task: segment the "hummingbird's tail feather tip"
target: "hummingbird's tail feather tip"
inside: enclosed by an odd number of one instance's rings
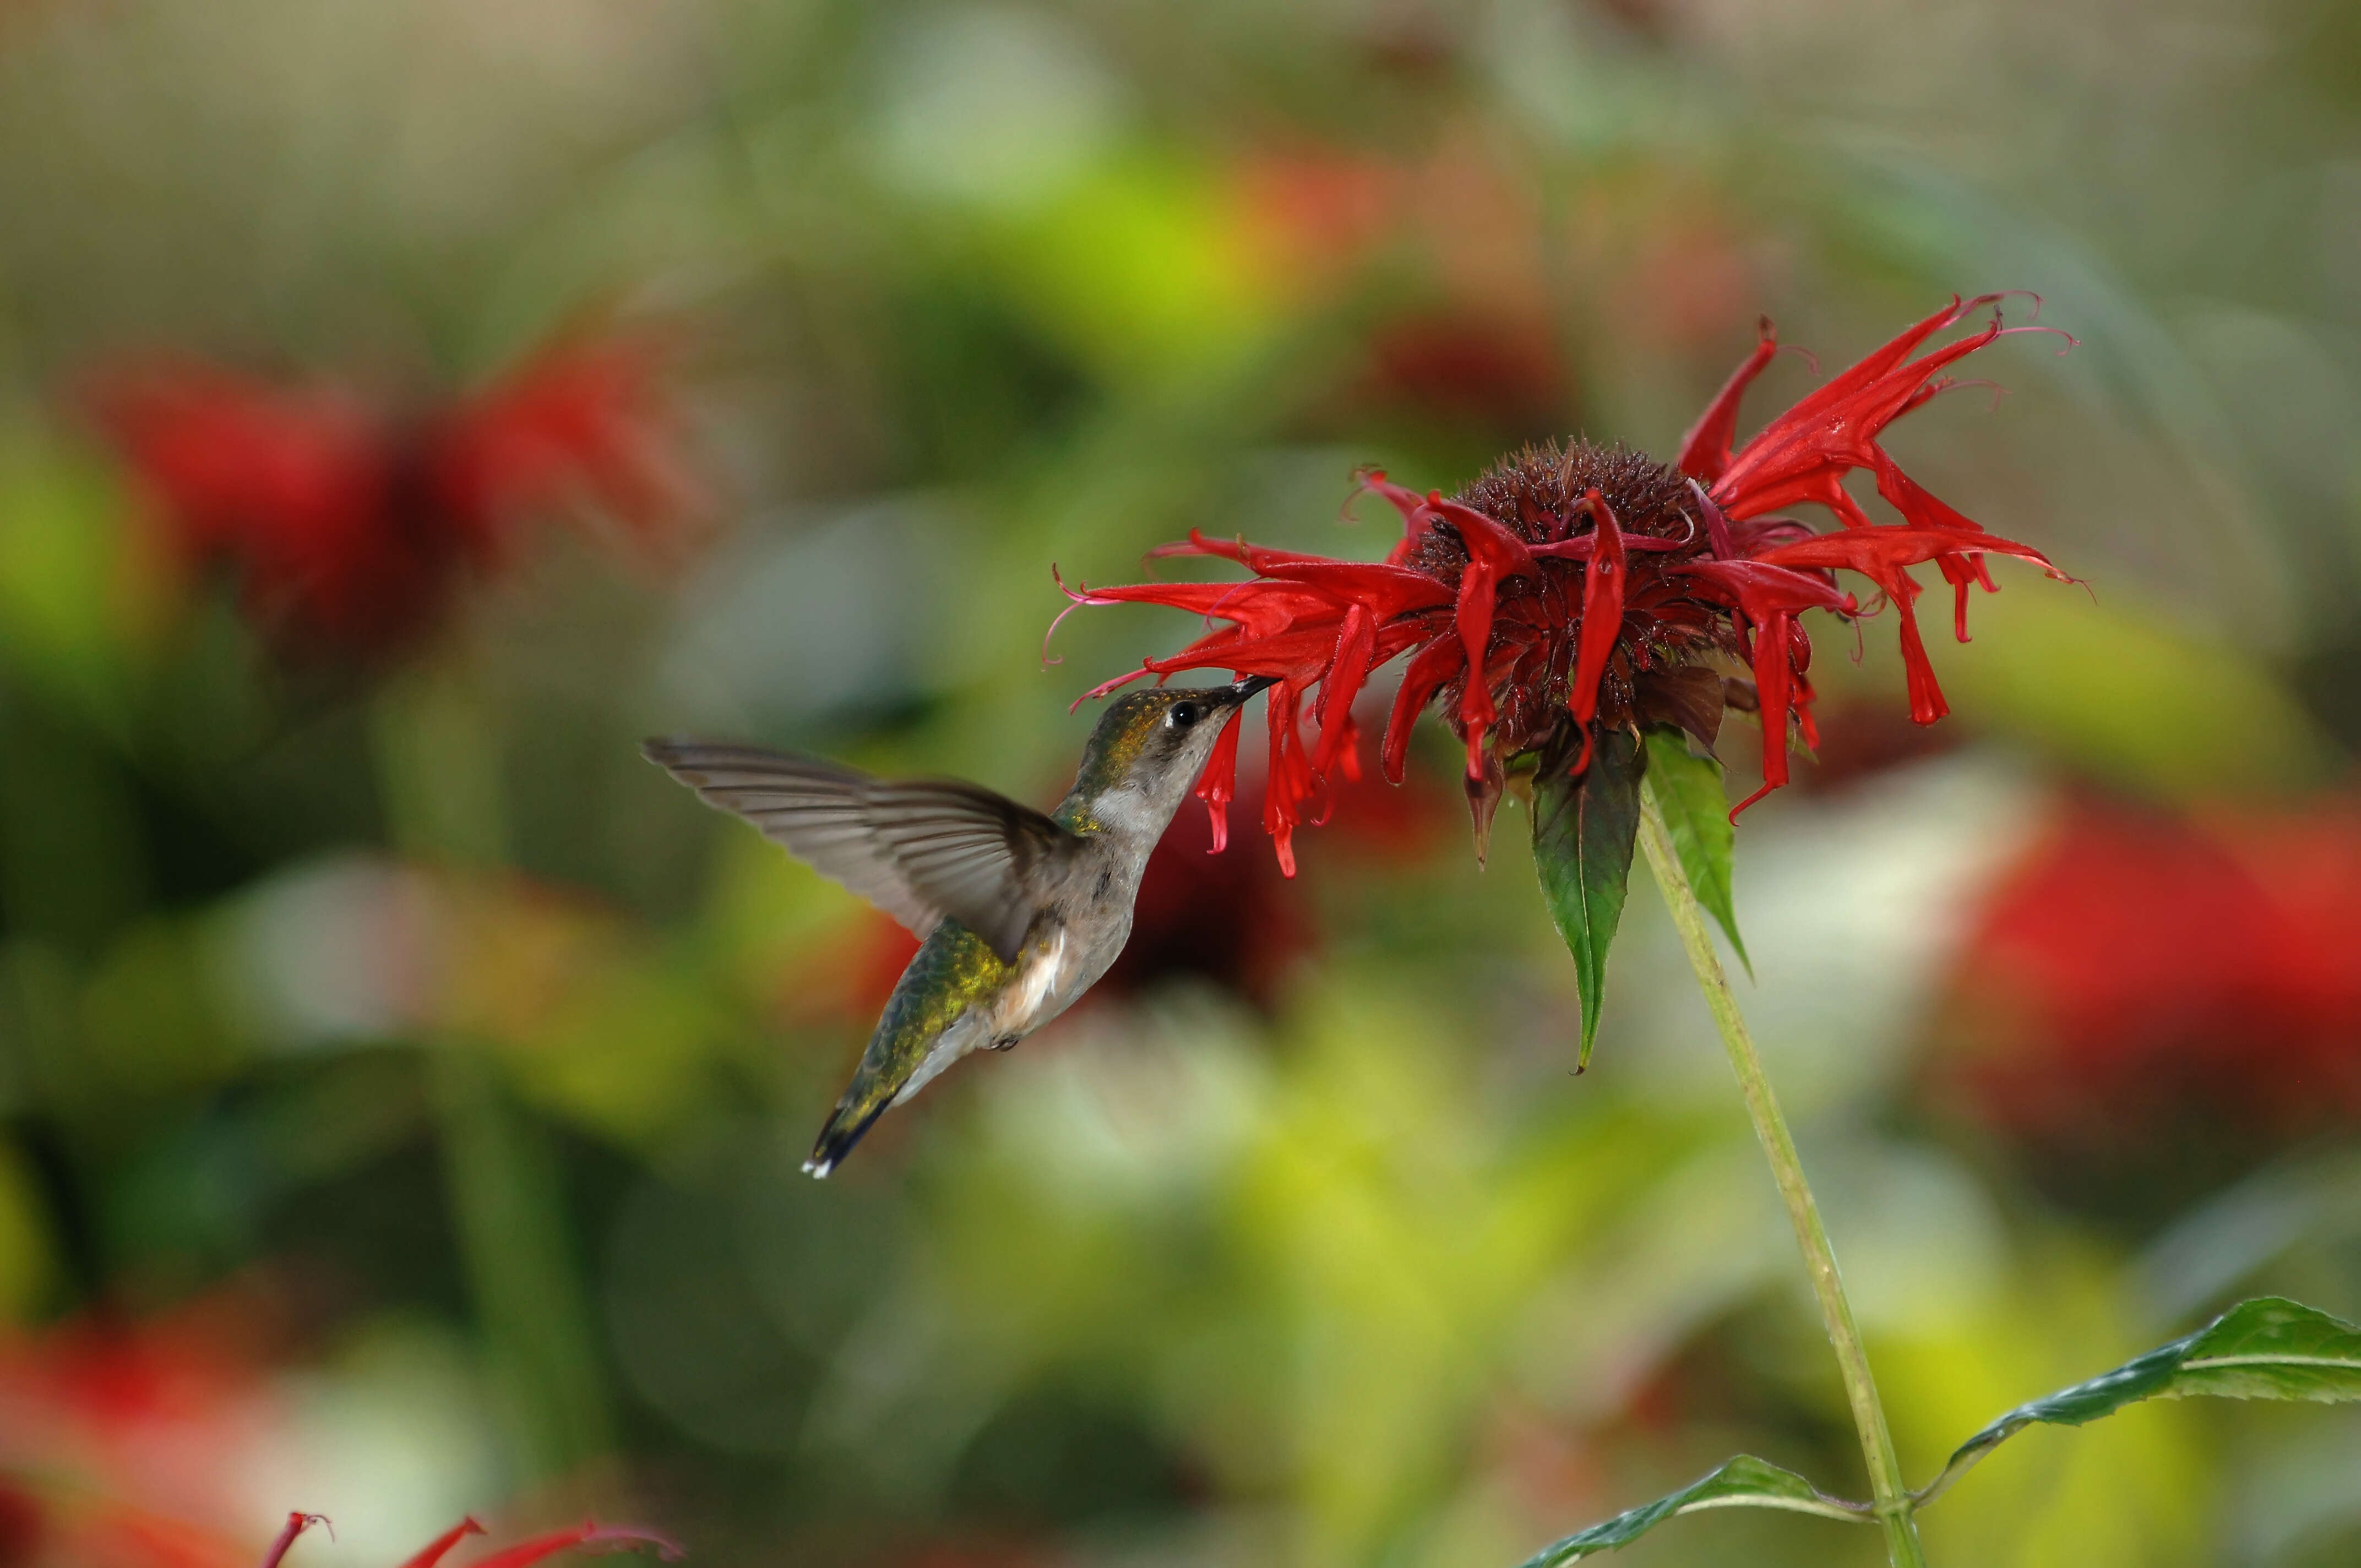
[[[883,1102],[861,1113],[849,1115],[841,1106],[823,1128],[802,1168],[816,1179],[825,1179],[844,1159],[885,1108]]]

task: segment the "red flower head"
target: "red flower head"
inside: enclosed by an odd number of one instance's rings
[[[1096,688],[1097,696],[1146,674],[1213,668],[1278,678],[1268,701],[1272,758],[1264,817],[1282,867],[1292,872],[1291,831],[1300,821],[1325,819],[1331,773],[1358,770],[1354,700],[1380,664],[1407,661],[1380,751],[1386,776],[1399,783],[1412,721],[1434,701],[1466,748],[1467,788],[1480,844],[1511,760],[1536,754],[1541,768],[1581,774],[1604,732],[1671,723],[1710,744],[1725,706],[1759,713],[1764,738],[1762,787],[1737,809],[1787,781],[1790,723],[1811,743],[1810,642],[1799,618],[1811,608],[1858,617],[1862,602],[1838,586],[1839,568],[1861,576],[1896,613],[1914,718],[1929,724],[1947,711],[1916,622],[1914,566],[1933,563],[1955,589],[1961,641],[1970,584],[1993,591],[1983,557],[2013,555],[2068,581],[2038,551],[1987,532],[1914,482],[1878,444],[1884,427],[1954,384],[1947,367],[2006,334],[1993,295],[1951,302],[1780,415],[1735,454],[1730,448],[1741,396],[1777,351],[1771,326],[1686,436],[1674,465],[1580,441],[1507,457],[1454,497],[1410,492],[1371,471],[1361,481],[1400,512],[1405,532],[1382,563],[1344,561],[1191,534],[1155,554],[1222,556],[1249,569],[1245,583],[1156,583],[1071,591],[1076,603],[1149,602],[1191,609],[1223,624],[1182,650]],[[1867,468],[1900,523],[1874,524],[1842,487],[1845,475]],[[1225,748],[1198,790],[1218,817],[1232,790]],[[1804,502],[1830,510],[1842,526],[1821,533],[1782,512]],[[1921,354],[1923,345],[1990,306],[1990,318],[1965,334]],[[1751,668],[1752,680],[1725,679],[1716,665],[1733,659]],[[1307,749],[1299,728],[1308,700],[1318,736]]]
[[[546,349],[487,389],[455,402],[397,418],[343,388],[287,389],[203,364],[151,367],[102,387],[95,411],[147,490],[172,554],[194,564],[225,564],[240,576],[251,612],[284,642],[361,654],[385,652],[430,626],[467,573],[499,565],[523,526],[559,509],[596,507],[645,533],[689,510],[692,491],[674,451],[673,421],[656,389],[656,359],[645,341],[569,342]]]

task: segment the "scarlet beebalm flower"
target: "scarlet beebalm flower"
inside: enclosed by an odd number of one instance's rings
[[[540,1535],[478,1560],[470,1568],[524,1568],[571,1549],[614,1550],[642,1546],[653,1547],[661,1558],[673,1562],[686,1554],[678,1545],[662,1535],[632,1527],[598,1525],[589,1520],[580,1525]],[[407,1559],[401,1568],[435,1568],[467,1536],[487,1533],[480,1523],[468,1517]],[[325,1516],[292,1512],[261,1561],[260,1568],[279,1568],[296,1539],[313,1524],[326,1524]]]
[[[1955,630],[1964,641],[1970,586],[1993,591],[1984,557],[2015,556],[2070,582],[2038,550],[1990,533],[1916,484],[1879,444],[1885,427],[1954,384],[1948,367],[2012,331],[2001,322],[1999,294],[1950,302],[1781,414],[1740,450],[1730,450],[1741,398],[1779,346],[1767,319],[1758,344],[1686,436],[1674,464],[1585,442],[1526,450],[1500,462],[1454,497],[1416,494],[1368,471],[1361,482],[1400,512],[1405,532],[1382,563],[1353,562],[1191,534],[1154,554],[1220,556],[1253,573],[1246,583],[1157,583],[1068,590],[1077,604],[1159,603],[1224,623],[1182,650],[1095,688],[1096,696],[1142,676],[1210,668],[1278,678],[1268,697],[1272,764],[1263,818],[1282,867],[1292,872],[1291,832],[1300,822],[1324,818],[1331,774],[1358,773],[1355,700],[1379,665],[1407,661],[1379,753],[1387,777],[1400,782],[1411,723],[1433,701],[1466,748],[1468,793],[1480,844],[1510,760],[1538,752],[1540,767],[1581,773],[1603,730],[1675,723],[1710,745],[1726,705],[1761,716],[1763,784],[1737,810],[1787,782],[1790,725],[1812,743],[1810,642],[1799,617],[1813,608],[1852,618],[1889,605],[1896,614],[1913,718],[1931,724],[1947,711],[1917,626],[1913,567],[1933,563],[1956,590]],[[1843,487],[1850,471],[1866,468],[1900,523],[1874,524]],[[1218,818],[1231,794],[1235,747],[1223,747],[1198,789]],[[1808,503],[1834,512],[1841,527],[1819,533],[1784,511]],[[1921,353],[1924,345],[1990,307],[1989,318],[1963,335]],[[1837,585],[1839,569],[1868,579],[1869,605]],[[1308,697],[1318,737],[1308,748],[1300,730]],[[1752,682],[1719,673],[1729,660],[1751,669]]]
[[[695,491],[678,453],[675,418],[659,388],[655,346],[644,339],[574,340],[549,346],[484,389],[444,404],[390,411],[340,384],[286,387],[203,362],[153,364],[104,378],[92,401],[100,423],[126,456],[171,558],[192,565],[227,565],[241,581],[250,613],[282,643],[359,655],[384,652],[429,628],[466,575],[501,565],[528,524],[554,512],[597,510],[646,537],[694,510]]]
[[[1940,1101],[2038,1146],[2132,1164],[2152,1154],[2186,1167],[2196,1137],[2222,1144],[2290,1139],[2361,1120],[2361,952],[2350,937],[2361,925],[2361,802],[2347,796],[2291,812],[2255,811],[2190,817],[2096,798],[2069,800],[2043,836],[1993,889],[1959,957],[1942,1015],[1954,1048],[1937,1065]]]

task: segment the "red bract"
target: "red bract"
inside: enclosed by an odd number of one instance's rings
[[[546,350],[479,393],[397,416],[342,387],[285,388],[203,363],[157,365],[111,378],[94,399],[98,419],[129,460],[175,556],[192,565],[225,565],[241,579],[250,611],[283,643],[362,655],[386,651],[430,626],[467,573],[500,565],[526,524],[556,511],[596,509],[646,534],[688,511],[692,492],[675,450],[674,422],[657,389],[655,357],[646,343],[573,342]]]
[[[1292,828],[1324,817],[1331,771],[1358,767],[1351,701],[1378,668],[1399,657],[1407,661],[1380,753],[1388,778],[1400,782],[1411,722],[1434,701],[1466,748],[1467,789],[1480,843],[1511,759],[1538,752],[1541,766],[1582,772],[1601,729],[1676,723],[1710,745],[1724,705],[1759,713],[1764,736],[1763,786],[1737,810],[1786,782],[1791,724],[1811,743],[1810,642],[1799,616],[1815,608],[1850,618],[1868,612],[1836,583],[1839,569],[1863,576],[1895,610],[1914,719],[1930,724],[1947,710],[1916,623],[1914,566],[1933,563],[1957,591],[1956,634],[1965,641],[1968,586],[1993,589],[1983,557],[2009,555],[2070,581],[2035,549],[1989,533],[1914,482],[1879,444],[1885,426],[1954,384],[1945,369],[2008,332],[1993,294],[1938,310],[1787,411],[1735,453],[1730,450],[1741,394],[1777,352],[1771,327],[1686,437],[1675,465],[1585,442],[1525,450],[1501,461],[1453,498],[1408,491],[1372,471],[1361,482],[1401,514],[1405,532],[1383,563],[1356,563],[1191,535],[1156,554],[1221,556],[1254,574],[1243,583],[1146,584],[1069,591],[1077,603],[1148,602],[1183,608],[1221,624],[1185,648],[1095,688],[1099,696],[1140,676],[1212,668],[1277,678],[1268,703],[1273,760],[1264,817],[1282,868],[1292,872]],[[1874,524],[1842,486],[1852,469],[1868,469],[1901,523]],[[1842,526],[1821,533],[1778,510],[1804,502],[1830,510]],[[1233,786],[1219,759],[1199,790],[1218,815]],[[1988,321],[1922,354],[1921,346],[1989,306]],[[1317,742],[1306,749],[1298,718],[1313,688]],[[1715,666],[1735,660],[1753,677],[1725,680]]]
[[[635,1546],[653,1546],[663,1560],[675,1561],[685,1555],[680,1546],[663,1536],[632,1527],[603,1527],[588,1520],[581,1525],[537,1536],[478,1560],[470,1568],[523,1568],[571,1549],[609,1550]],[[405,1562],[401,1568],[434,1568],[467,1535],[487,1533],[471,1517],[449,1530]],[[326,1524],[324,1516],[292,1512],[261,1561],[260,1568],[279,1568],[295,1540],[313,1524]]]

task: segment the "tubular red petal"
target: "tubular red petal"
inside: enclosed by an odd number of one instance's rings
[[[1356,495],[1368,491],[1380,495],[1401,514],[1404,524],[1403,534],[1389,553],[1387,564],[1398,565],[1406,559],[1431,524],[1433,514],[1427,498],[1389,482],[1382,469],[1372,468],[1362,471]]]
[[[1296,869],[1291,842],[1294,827],[1303,818],[1303,806],[1316,791],[1316,782],[1301,748],[1298,719],[1301,687],[1285,680],[1268,691],[1267,702],[1269,739],[1269,764],[1265,794],[1264,824],[1273,841],[1274,852],[1283,875],[1292,878]]]
[[[1359,754],[1360,730],[1357,720],[1347,711],[1343,722],[1343,739],[1335,759],[1338,767],[1347,783],[1359,783],[1363,775]]]
[[[1949,711],[1933,671],[1916,623],[1914,602],[1921,590],[1919,585],[1902,572],[1899,586],[1902,591],[1891,594],[1898,613],[1900,645],[1905,669],[1905,679],[1912,718],[1919,725],[1928,725],[1938,721]]]
[[[405,1562],[401,1568],[434,1568],[466,1536],[486,1534],[483,1526],[471,1517],[467,1517]]]
[[[1345,617],[1321,686],[1315,713],[1320,724],[1319,742],[1312,760],[1313,771],[1323,774],[1334,765],[1340,749],[1351,734],[1351,707],[1369,674],[1376,652],[1375,619],[1367,609],[1356,605]]]
[[[1465,648],[1456,638],[1445,635],[1437,637],[1411,660],[1392,707],[1381,746],[1381,768],[1389,782],[1398,784],[1403,780],[1407,747],[1413,723],[1435,693],[1465,665]]]
[[[1342,617],[1334,618],[1268,637],[1245,637],[1227,632],[1216,633],[1165,658],[1149,660],[1147,666],[1161,675],[1202,669],[1226,669],[1249,674],[1268,674],[1307,682],[1317,678],[1334,650]]]
[[[1472,779],[1482,775],[1482,747],[1484,736],[1498,715],[1490,693],[1486,660],[1497,603],[1495,586],[1488,567],[1472,562],[1463,574],[1455,621],[1469,674],[1463,688],[1460,713],[1467,751],[1467,774]]]
[[[1804,500],[1828,506],[1851,524],[1859,512],[1843,492],[1841,476],[1851,468],[1892,466],[1875,444],[1886,425],[1925,400],[1939,370],[1993,342],[2004,330],[1997,315],[1983,327],[1911,361],[1908,356],[1933,334],[1954,324],[1999,296],[1982,296],[1971,302],[1958,301],[1915,324],[1782,414],[1734,455],[1712,486],[1712,495],[1734,520]]]
[[[1874,466],[1878,491],[1911,526],[1982,532],[1982,527],[1919,486],[1889,456],[1879,450]]]
[[[1992,578],[1983,554],[1980,552],[1941,554],[1936,557],[1936,563],[1955,591],[1955,638],[1962,643],[1971,641],[1967,623],[1969,590],[1971,586],[1981,586],[1986,593],[1996,593],[1999,589]]]
[[[1962,644],[1972,641],[1968,625],[1969,589],[1981,577],[1988,592],[1996,591],[1984,572],[1981,556],[1968,558],[1972,569],[1971,573],[1955,575],[1954,564],[1960,557],[1944,556],[1938,563],[1955,589],[1955,640]]]
[[[1815,607],[1850,614],[1858,608],[1852,597],[1842,592],[1824,578],[1778,564],[1757,559],[1730,561],[1701,560],[1675,565],[1668,570],[1698,580],[1714,598],[1741,609],[1749,620],[1759,621],[1774,613],[1793,614]]]
[[[1344,602],[1367,606],[1380,620],[1422,609],[1436,608],[1452,603],[1452,590],[1432,576],[1400,566],[1312,558],[1274,565],[1265,569],[1274,579],[1304,584]]]
[[[1070,598],[1079,591],[1082,602],[1099,605],[1130,602],[1157,604],[1232,622],[1257,635],[1268,634],[1309,615],[1338,615],[1343,606],[1332,596],[1306,583],[1256,580],[1238,583],[1153,583],[1069,590]]]
[[[1728,518],[1702,484],[1693,477],[1689,481],[1690,493],[1701,509],[1712,555],[1727,559],[1737,555]]]
[[[2032,547],[1978,530],[1970,532],[1953,529],[1874,526],[1815,535],[1763,549],[1752,557],[1754,562],[1785,567],[1853,570],[1887,587],[1886,575],[1895,570],[1948,556],[1997,554],[2035,564],[2056,581],[2077,581]]]
[[[1683,439],[1675,465],[1680,471],[1709,484],[1719,478],[1730,462],[1738,408],[1747,389],[1777,354],[1776,331],[1768,316],[1760,318],[1758,344],[1746,359],[1734,371]]]
[[[1912,717],[1919,724],[1932,724],[1949,711],[1928,659],[1916,618],[1915,600],[1922,590],[1905,568],[1931,560],[1939,562],[1955,586],[1957,627],[1964,640],[1967,584],[1981,577],[1981,557],[1988,553],[2029,561],[2058,580],[2073,581],[2037,551],[1986,532],[1944,528],[1878,528],[1816,536],[1765,551],[1759,560],[1793,565],[1852,569],[1876,583],[1895,605]]]
[[[1149,663],[1144,663],[1141,667],[1109,679],[1088,690],[1076,699],[1070,708],[1070,712],[1080,707],[1083,702],[1103,696],[1148,674],[1157,673]]]
[[[686,1553],[675,1542],[657,1533],[629,1526],[598,1526],[592,1520],[578,1526],[544,1534],[478,1561],[471,1568],[526,1568],[559,1552],[579,1547],[652,1546],[664,1561],[676,1561]]]
[[[259,1568],[279,1568],[295,1540],[313,1524],[327,1525],[327,1516],[301,1512],[291,1512],[260,1562]]]
[[[1489,516],[1466,506],[1445,500],[1437,494],[1428,497],[1428,504],[1443,521],[1450,522],[1460,536],[1472,559],[1487,563],[1498,581],[1538,573],[1534,558],[1525,542]]]
[[[1203,555],[1231,560],[1260,573],[1268,573],[1275,566],[1290,563],[1321,562],[1330,559],[1315,554],[1253,544],[1242,538],[1220,538],[1205,534],[1192,527],[1186,542],[1156,546],[1147,553],[1149,559],[1185,555]]]
[[[1852,398],[1905,365],[1907,356],[1930,336],[1965,319],[1971,313],[2004,297],[1998,294],[1986,294],[1964,301],[1955,295],[1949,303],[1916,323],[1795,404],[1784,417],[1796,417],[1808,422]],[[1912,378],[1912,387],[1926,378],[1922,375]]]
[[[1487,515],[1432,493],[1427,501],[1440,518],[1455,526],[1470,557],[1462,574],[1454,614],[1470,675],[1464,688],[1460,712],[1467,747],[1467,768],[1470,778],[1481,778],[1484,736],[1497,718],[1486,663],[1498,602],[1499,583],[1516,575],[1539,576],[1539,566],[1522,541]]]
[[[1225,850],[1228,833],[1227,806],[1235,798],[1237,757],[1244,709],[1242,706],[1233,711],[1219,736],[1193,793],[1207,806],[1211,836],[1210,853],[1219,853]]]
[[[1759,698],[1763,740],[1763,786],[1730,811],[1730,820],[1775,788],[1783,786],[1790,780],[1787,734],[1792,699],[1791,613],[1781,610],[1763,620],[1757,630],[1753,667]]]
[[[1577,724],[1587,726],[1597,710],[1598,687],[1622,628],[1627,567],[1621,531],[1608,503],[1598,489],[1587,490],[1585,500],[1596,522],[1598,552],[1586,572],[1576,661],[1569,695],[1569,712]]]
[[[1599,541],[1595,532],[1554,543],[1530,546],[1530,554],[1537,559],[1557,559],[1586,562],[1595,557]],[[1673,554],[1691,547],[1691,541],[1637,534],[1623,535],[1622,547],[1625,551],[1647,554]]]

